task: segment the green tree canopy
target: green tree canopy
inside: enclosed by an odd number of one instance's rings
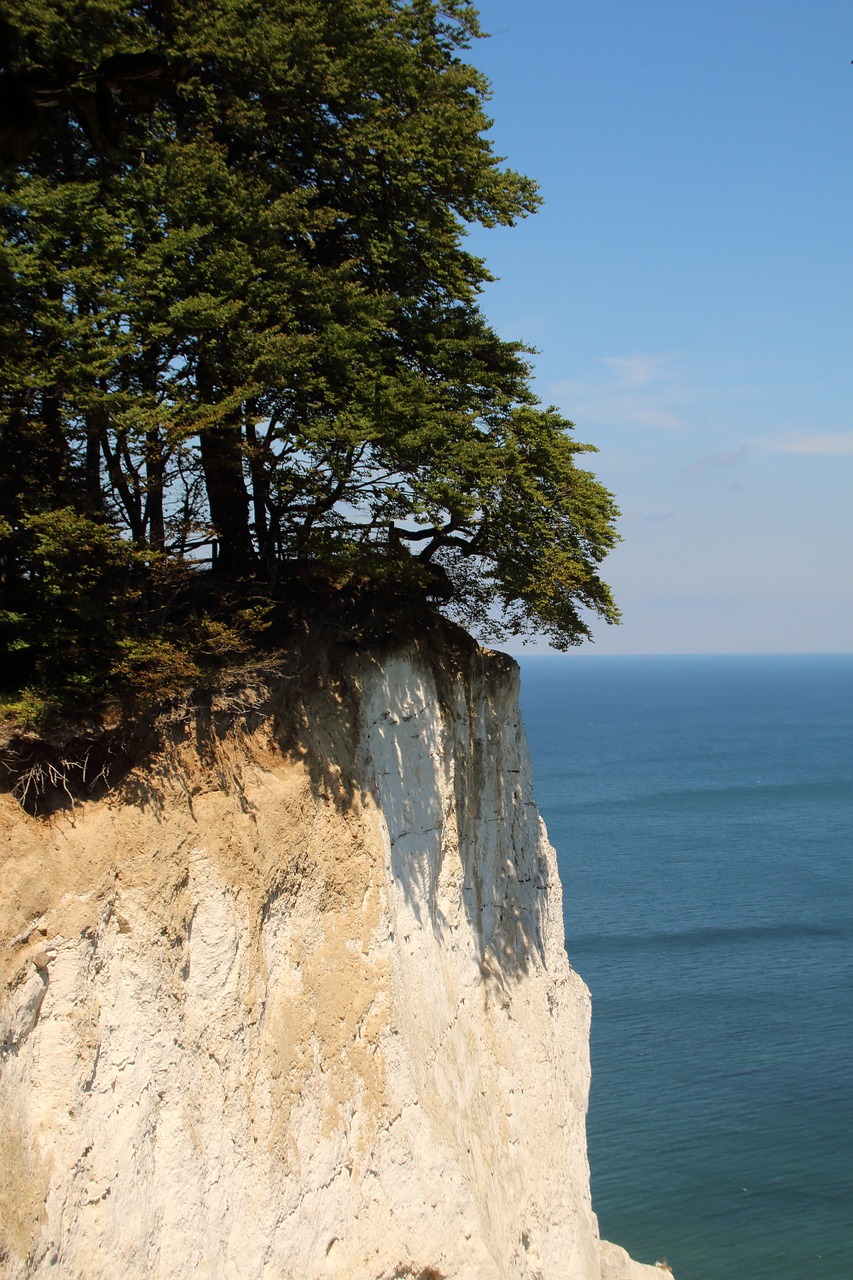
[[[1,626],[22,673],[55,670],[57,649],[119,670],[133,638],[147,652],[167,642],[173,586],[201,573],[200,547],[216,545],[214,574],[223,585],[251,582],[272,595],[306,568],[331,579],[406,580],[461,617],[505,632],[544,631],[561,648],[589,635],[585,612],[613,622],[618,615],[597,567],[615,540],[613,500],[578,460],[570,423],[534,400],[524,346],[499,339],[477,305],[489,271],[464,245],[467,225],[510,225],[538,204],[533,183],[503,166],[488,141],[488,82],[462,56],[479,32],[475,8],[463,0],[84,0],[6,0],[0,38],[0,219],[0,340],[3,348],[0,505]]]

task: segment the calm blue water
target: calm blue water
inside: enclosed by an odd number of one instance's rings
[[[523,711],[533,758],[536,796],[561,862],[569,956],[593,993],[593,1085],[588,1123],[593,1196],[603,1234],[646,1262],[667,1256],[678,1280],[851,1280],[853,1266],[853,656],[626,657],[545,655],[521,658]]]

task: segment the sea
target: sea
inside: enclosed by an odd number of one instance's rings
[[[587,1126],[593,1201],[603,1234],[646,1263],[666,1259],[679,1280],[852,1280],[853,1257],[853,655],[615,656],[580,653],[522,656],[522,708],[533,760],[535,796],[559,856],[569,960],[592,989],[592,1086]]]

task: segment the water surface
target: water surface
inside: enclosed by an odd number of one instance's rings
[[[588,1126],[593,1198],[604,1235],[646,1262],[667,1256],[679,1280],[851,1280],[853,1265],[853,656],[619,657],[578,654],[522,657],[522,706],[533,758],[536,796],[561,863],[569,956],[593,994],[593,1082]]]

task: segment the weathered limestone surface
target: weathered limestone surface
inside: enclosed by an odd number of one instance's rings
[[[266,671],[163,735],[159,750],[109,796],[46,820],[27,818],[10,797],[2,797],[2,1024],[0,1028],[0,1275],[122,1280],[437,1277],[467,1280],[638,1280],[663,1274],[600,1242],[590,1200],[584,1124],[588,1087],[589,993],[566,959],[557,866],[532,798],[530,765],[518,708],[516,667],[508,658],[433,640],[375,657],[292,659],[277,677]]]

